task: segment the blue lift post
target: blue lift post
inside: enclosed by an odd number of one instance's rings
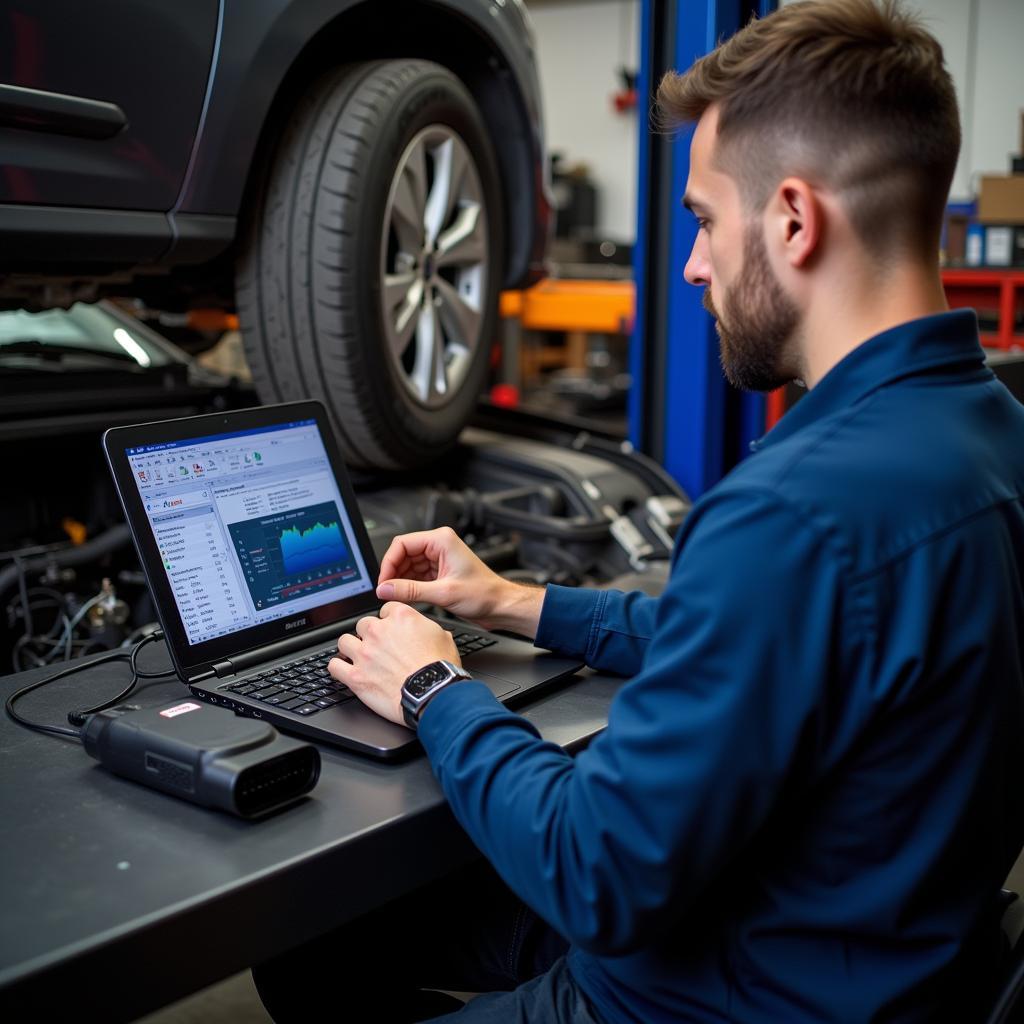
[[[658,132],[646,116],[660,77],[670,68],[681,72],[756,15],[764,16],[777,6],[776,0],[641,0],[641,65],[638,85],[639,111],[638,225],[634,259],[636,313],[630,351],[633,384],[629,412],[630,441],[662,464],[693,498],[698,498],[746,454],[750,441],[764,430],[764,397],[739,393],[726,384],[720,368],[717,337],[711,318],[703,308],[701,290],[685,283],[682,273],[698,229],[692,216],[681,205],[689,169],[689,148],[693,128],[671,135]]]

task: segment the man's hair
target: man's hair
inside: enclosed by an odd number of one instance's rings
[[[714,104],[719,114],[716,163],[738,181],[747,208],[759,212],[781,179],[792,173],[835,191],[867,249],[880,257],[906,250],[933,258],[938,249],[943,213],[960,146],[960,127],[954,88],[938,41],[894,0],[805,0],[753,21],[681,75],[671,72],[662,79],[657,95],[662,124],[672,128],[697,120]]]

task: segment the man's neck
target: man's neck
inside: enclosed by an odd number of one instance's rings
[[[864,342],[888,329],[918,318],[947,311],[948,307],[937,267],[919,263],[906,262],[883,273],[845,274],[837,275],[832,287],[819,290],[821,299],[813,304],[803,322],[801,353],[804,382],[811,389],[839,362]]]

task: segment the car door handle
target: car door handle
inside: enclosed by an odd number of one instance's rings
[[[50,92],[0,83],[0,125],[28,130],[99,140],[110,138],[122,131],[129,124],[124,111],[116,104],[84,97]]]

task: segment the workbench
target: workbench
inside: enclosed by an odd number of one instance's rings
[[[0,724],[0,818],[3,834],[0,856],[0,1017],[9,1021],[76,1015],[112,1022],[130,1020],[319,935],[472,861],[479,855],[452,816],[424,755],[394,766],[323,746],[321,779],[309,797],[261,821],[249,822],[187,803],[108,773],[76,741],[33,733],[4,718]],[[520,710],[546,738],[576,752],[603,728],[619,679],[586,673],[551,690]],[[19,712],[32,719],[64,725],[66,712],[113,697],[128,680],[125,664],[97,666],[31,693],[18,704]],[[143,684],[131,701],[149,706],[186,695],[184,686],[172,678]],[[148,672],[170,667],[162,642],[142,650],[139,665]],[[0,679],[2,696],[52,670],[40,669]]]

